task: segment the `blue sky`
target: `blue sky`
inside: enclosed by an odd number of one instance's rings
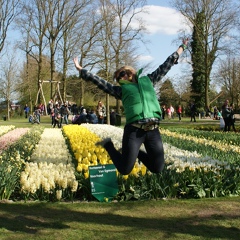
[[[181,43],[180,41],[178,45],[172,42],[177,39],[178,35],[178,31],[183,28],[183,23],[181,15],[176,10],[172,8],[167,0],[163,1],[159,0],[147,0],[148,5],[147,7],[150,14],[142,17],[145,19],[148,32],[144,37],[151,42],[148,45],[148,51],[144,51],[141,57],[143,62],[151,62],[150,70],[155,70],[160,64],[164,62],[167,57],[177,49],[177,48]],[[180,63],[172,68],[167,75],[169,77],[175,77],[180,74],[184,64]]]

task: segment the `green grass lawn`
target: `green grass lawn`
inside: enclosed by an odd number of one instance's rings
[[[240,232],[240,197],[227,198],[192,200],[168,200],[110,203],[85,202],[63,203],[30,202],[22,203],[0,203],[0,239],[4,240],[15,239],[40,239],[53,240],[57,239],[61,240],[82,239],[155,239],[170,239],[175,240],[184,239],[239,240]]]
[[[167,120],[169,119],[162,120],[160,126],[165,127],[182,127],[191,128],[195,126],[201,125],[208,126],[219,126],[219,121],[208,118],[204,119],[200,119],[196,118],[197,122],[190,122],[190,118],[188,117],[183,117],[181,122],[179,121],[177,117],[173,119]],[[27,119],[23,117],[19,117],[17,118],[13,118],[4,122],[2,118],[0,118],[0,126],[3,125],[14,125],[17,127],[30,127],[34,124],[29,123]],[[51,127],[51,120],[50,116],[41,116],[41,122],[40,124],[45,127]],[[238,130],[240,126],[240,121],[237,121],[235,125]],[[122,117],[121,120],[122,125],[126,124],[125,123],[125,117]],[[71,123],[71,121],[68,122]]]
[[[34,124],[29,123],[27,118],[22,117],[17,117],[19,118],[13,118],[9,120],[5,121],[2,119],[0,119],[0,126],[3,125],[13,125],[17,127],[18,128],[32,127]],[[50,116],[41,116],[41,121],[40,125],[43,125],[45,127],[51,127],[51,120]]]
[[[140,239],[156,240],[163,239],[177,240],[182,239],[193,240],[206,239],[217,240],[240,240],[240,197],[231,197],[227,198],[204,199],[170,200],[165,200],[121,202],[102,203],[96,202],[61,202],[57,203],[37,202],[22,202],[0,201],[0,240],[34,239],[47,240],[110,239]],[[210,125],[218,123],[212,120],[200,120],[196,123],[189,123],[189,117],[180,122],[176,119],[169,121],[165,119],[162,123],[163,127],[181,126],[190,127],[199,124],[206,124]],[[32,125],[24,118],[6,121],[0,120],[0,125],[14,125],[17,127],[31,127]],[[43,116],[40,124],[46,127],[51,127],[51,119],[47,116]]]

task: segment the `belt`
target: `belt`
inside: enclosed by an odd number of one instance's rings
[[[137,128],[139,128],[145,131],[149,131],[153,130],[160,127],[159,126],[159,125],[155,123],[150,123],[142,124],[135,123],[131,124],[131,125]]]

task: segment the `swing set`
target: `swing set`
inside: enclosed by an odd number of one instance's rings
[[[61,101],[62,102],[63,102],[62,97],[60,91],[60,87],[59,87],[61,82],[57,81],[47,80],[40,80],[39,82],[40,84],[37,95],[35,103],[36,106],[37,104],[40,93],[42,95],[43,101],[45,108],[45,114],[48,115],[47,110],[47,105],[43,90],[43,83],[56,83],[55,91],[53,97],[53,101],[55,102],[58,96],[59,96],[59,97]]]

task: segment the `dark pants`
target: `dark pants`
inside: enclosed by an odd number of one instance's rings
[[[98,123],[100,124],[104,124],[104,119],[105,121],[104,117],[100,118],[99,116],[98,119]]]
[[[53,114],[51,117],[52,122],[51,120],[52,125],[53,127],[55,120],[55,116]]]
[[[53,127],[54,129],[57,124],[58,128],[61,128],[61,119],[58,119],[58,121],[55,117]]]
[[[234,132],[237,132],[235,126],[235,122],[231,120],[230,125],[230,129],[232,127]]]
[[[224,130],[225,131],[230,131],[230,128],[231,120],[228,116],[227,118],[224,118],[225,125]]]
[[[177,113],[178,115],[179,121],[181,121],[181,113]]]
[[[232,119],[230,116],[229,121],[229,129],[230,131],[232,126],[234,132],[237,132],[235,126],[235,119]]]
[[[196,112],[191,112],[191,122],[193,119],[195,123],[196,122],[195,113]]]
[[[129,174],[132,170],[135,164],[137,157],[152,173],[158,173],[162,171],[164,166],[164,153],[162,141],[159,130],[158,128],[150,131],[145,131],[139,128],[137,128],[131,125],[125,125],[122,143],[122,154],[114,148],[113,142],[109,142],[105,144],[105,148],[109,154],[118,171],[122,174],[125,175]],[[139,150],[142,143],[144,144],[146,151]]]

